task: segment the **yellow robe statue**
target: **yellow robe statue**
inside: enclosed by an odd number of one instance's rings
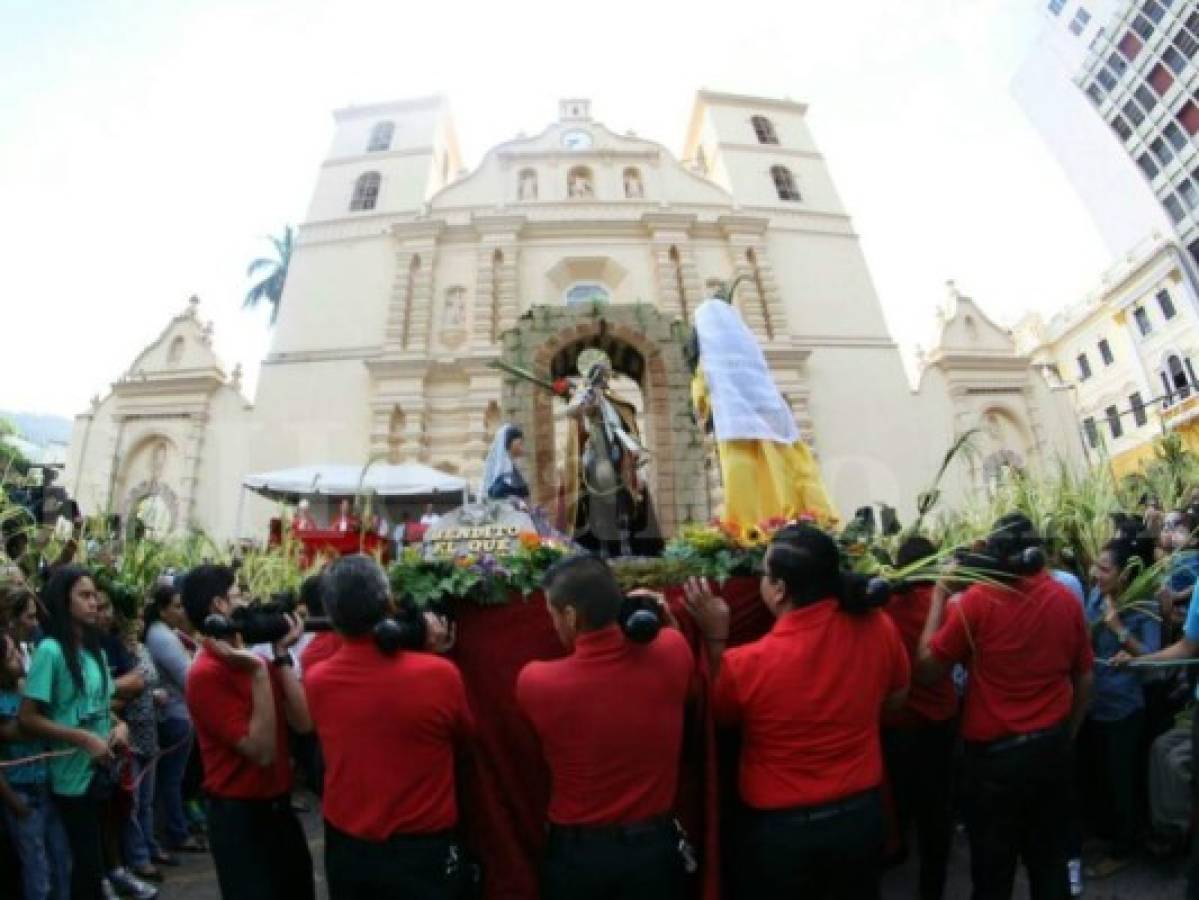
[[[745,439],[717,441],[724,493],[724,508],[721,520],[745,529],[776,518],[791,519],[806,513],[814,515],[821,524],[831,524],[838,519],[824,486],[818,466],[808,446],[801,440],[788,445],[770,440]],[[701,368],[694,375],[691,385],[692,399],[702,424],[711,421],[712,412],[707,382]]]

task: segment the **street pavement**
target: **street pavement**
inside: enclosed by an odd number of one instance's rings
[[[1165,863],[1144,859],[1118,875],[1106,880],[1088,883],[1084,896],[1090,900],[1182,900],[1185,894],[1184,861],[1180,859]],[[160,895],[161,900],[218,900],[220,894],[209,856],[185,855],[179,868],[167,869],[167,878]],[[969,858],[964,836],[959,830],[951,859],[946,900],[966,900],[970,897]],[[312,811],[301,814],[315,864],[318,900],[327,900],[322,864],[323,844],[318,807],[314,799],[309,797],[304,800],[312,805]],[[916,865],[911,861],[904,866],[888,872],[883,881],[882,900],[913,900],[916,896]],[[1029,900],[1027,888],[1021,876],[1013,900]]]

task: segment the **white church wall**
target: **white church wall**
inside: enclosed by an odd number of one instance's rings
[[[818,344],[825,338],[866,338],[891,342],[865,258],[856,237],[847,234],[800,232],[774,230],[769,235],[770,258],[787,311],[791,331],[803,342],[813,341]]]
[[[272,344],[272,353],[289,353],[316,350],[375,347],[381,343],[394,271],[396,244],[390,234],[381,233],[374,237],[319,243],[302,241],[294,252]],[[269,377],[264,368],[263,379]]]

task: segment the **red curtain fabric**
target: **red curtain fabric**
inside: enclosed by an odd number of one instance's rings
[[[483,865],[487,900],[525,900],[537,896],[537,871],[545,840],[545,819],[550,783],[535,735],[516,709],[514,685],[520,669],[530,660],[559,658],[565,653],[554,632],[540,593],[526,599],[515,597],[502,606],[481,606],[466,602],[457,602],[458,640],[452,655],[462,674],[478,727],[477,740],[462,773],[460,803],[466,840]],[[667,590],[667,598],[698,658],[695,688],[686,720],[676,812],[701,855],[700,877],[695,881],[695,898],[718,900],[721,894],[720,839],[722,791],[736,790],[732,777],[717,777],[718,767],[725,768],[730,755],[718,751],[709,703],[708,669],[702,638],[681,605],[681,590]],[[720,589],[732,613],[730,645],[744,643],[764,635],[774,621],[759,599],[757,578],[732,578]],[[613,702],[635,702],[635,698],[613,698]]]

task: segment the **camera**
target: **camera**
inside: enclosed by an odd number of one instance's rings
[[[226,640],[239,633],[247,645],[274,643],[286,636],[290,629],[287,615],[295,615],[297,604],[294,591],[282,591],[274,594],[267,600],[255,599],[248,604],[234,609],[229,617],[213,613],[205,619],[201,630],[204,635],[213,638]],[[329,631],[332,627],[327,618],[307,618],[304,623],[304,631],[309,632]]]

